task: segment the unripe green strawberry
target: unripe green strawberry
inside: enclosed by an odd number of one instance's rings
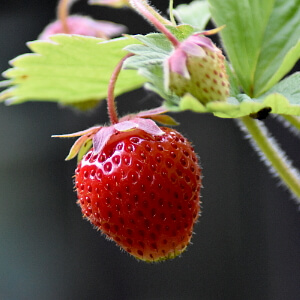
[[[75,178],[78,201],[83,214],[93,225],[127,252],[139,259],[149,262],[159,261],[175,257],[183,252],[190,242],[194,224],[198,218],[200,209],[199,202],[199,195],[201,183],[201,172],[196,154],[188,140],[175,130],[161,127],[157,135],[138,129],[114,133],[98,153],[93,149],[88,152],[78,165],[75,174]],[[125,121],[123,127],[127,126]]]
[[[201,103],[205,104],[211,101],[225,101],[229,94],[229,82],[224,63],[225,59],[220,49],[215,46],[210,39],[202,35],[197,34],[191,36],[179,45],[168,59],[165,66],[166,82],[167,88],[168,88],[177,95],[181,97],[188,93],[198,99]]]

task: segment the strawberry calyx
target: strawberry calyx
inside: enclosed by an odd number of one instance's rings
[[[130,114],[123,117],[116,123],[109,126],[95,126],[85,130],[69,134],[58,135],[54,135],[51,137],[70,138],[75,137],[79,137],[75,142],[71,148],[66,160],[70,160],[74,158],[79,152],[82,148],[86,146],[92,140],[92,146],[96,154],[102,151],[103,147],[109,142],[112,137],[116,135],[120,132],[125,132],[134,130],[139,129],[145,132],[155,136],[160,136],[165,133],[160,128],[155,122],[156,121],[166,125],[177,125],[178,123],[171,117],[164,114],[168,111],[164,106],[145,111],[140,112],[136,114]],[[86,153],[90,148],[85,148]]]

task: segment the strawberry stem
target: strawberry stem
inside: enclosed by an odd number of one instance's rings
[[[116,83],[124,62],[128,57],[133,56],[133,55],[131,52],[122,58],[115,68],[111,76],[108,87],[107,98],[107,104],[108,112],[111,123],[112,124],[117,124],[119,121],[115,100],[114,92]]]
[[[69,13],[69,1],[71,0],[60,0],[58,4],[57,11],[57,17],[60,21],[61,22],[63,31],[67,34],[70,33],[69,27],[67,21],[67,20]]]
[[[250,134],[250,139],[253,138],[253,145],[255,149],[262,154],[262,159],[266,165],[271,167],[271,171],[280,178],[292,194],[297,202],[300,204],[300,175],[297,169],[293,167],[291,162],[286,158],[286,154],[284,152],[274,139],[270,135],[270,134],[264,124],[247,116],[240,119],[240,124],[239,124],[243,131]]]
[[[170,0],[169,3],[169,13],[170,19],[172,23],[173,26],[176,26],[176,22],[174,17],[173,8],[174,4],[173,6],[173,0]]]
[[[288,123],[287,122],[289,129],[292,124],[293,128],[295,128],[297,133],[299,134],[300,126],[300,118],[296,116],[288,115],[281,115]]]
[[[139,13],[149,22],[155,26],[160,32],[164,34],[173,45],[175,48],[179,46],[181,44],[180,43],[177,39],[165,26],[166,25],[173,25],[171,24],[173,23],[168,21],[168,24],[166,24],[165,19],[160,16],[152,7],[148,5],[146,1],[142,0],[130,0],[130,2],[133,8]],[[164,21],[161,20],[163,19]]]
[[[161,24],[168,25],[172,26],[173,25],[170,21],[166,19],[157,12],[153,7],[148,4],[147,0],[137,0],[141,3],[142,3],[145,8],[146,9],[158,20],[159,20]],[[135,9],[135,4],[131,3],[133,2],[131,1],[130,0],[132,8]]]

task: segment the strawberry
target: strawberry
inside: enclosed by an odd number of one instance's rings
[[[192,95],[202,103],[205,104],[211,101],[225,101],[229,95],[229,82],[224,63],[225,59],[220,49],[216,47],[210,39],[203,34],[213,34],[220,29],[192,35],[184,41],[178,44],[174,51],[165,63],[165,82],[166,88],[173,92],[180,97],[188,93]]]
[[[199,194],[201,183],[201,170],[199,166],[197,157],[189,141],[176,131],[165,127],[158,127],[152,120],[130,117],[124,121],[109,127],[98,129],[94,127],[87,131],[77,134],[89,137],[94,136],[93,142],[94,146],[83,158],[79,163],[75,172],[75,182],[79,205],[85,218],[89,221],[107,237],[133,256],[143,261],[152,262],[173,258],[182,253],[190,242],[194,225],[198,218],[200,209],[199,202]],[[129,129],[129,122],[141,125]],[[101,140],[100,147],[96,140]],[[152,130],[156,125],[157,132]],[[102,138],[98,136],[102,131]],[[149,129],[153,124],[153,128]]]
[[[108,88],[107,103],[111,126],[96,126],[74,134],[60,135],[60,137],[79,137],[72,147],[67,159],[71,159],[78,154],[79,162],[75,172],[75,184],[78,200],[83,216],[89,220],[94,226],[123,249],[138,259],[148,262],[154,262],[176,257],[184,251],[190,242],[194,225],[198,218],[200,209],[199,200],[201,181],[201,172],[196,155],[190,143],[177,131],[164,127],[158,127],[155,121],[169,125],[177,124],[172,118],[162,114],[168,110],[162,107],[126,116],[119,120],[114,100],[114,87],[124,61],[133,54],[128,53],[118,64],[112,74]],[[83,153],[92,142],[93,148],[80,160]]]

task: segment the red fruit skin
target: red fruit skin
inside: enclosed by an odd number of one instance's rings
[[[190,242],[194,225],[199,216],[200,206],[201,169],[198,163],[198,159],[190,143],[178,132],[169,128],[161,128],[166,134],[156,137],[138,129],[126,132],[120,132],[114,135],[99,154],[94,154],[93,149],[89,151],[78,165],[75,174],[76,186],[78,201],[84,217],[88,219],[93,225],[127,252],[139,259],[149,262],[153,262],[175,257],[183,252]]]

